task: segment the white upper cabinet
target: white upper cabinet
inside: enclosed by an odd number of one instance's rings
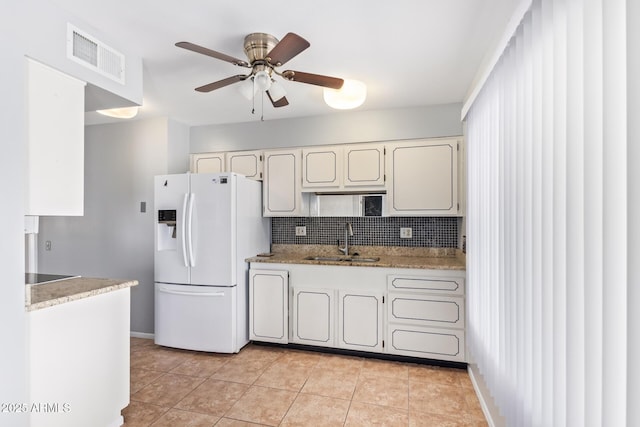
[[[260,151],[239,151],[237,152],[230,152],[226,153],[226,171],[238,173],[244,175],[248,178],[261,181],[263,177],[263,153]]]
[[[344,186],[348,188],[352,187],[356,190],[360,190],[363,187],[383,187],[385,184],[385,147],[381,144],[358,144],[344,147]]]
[[[308,216],[308,207],[302,196],[300,185],[301,179],[301,151],[296,149],[294,150],[276,150],[265,152],[264,157],[263,200],[263,216]]]
[[[302,151],[302,173],[303,179],[302,183],[303,187],[312,189],[323,188],[339,188],[342,184],[342,147],[324,146],[323,147],[304,149]]]
[[[28,81],[27,102],[28,152],[27,175],[27,192],[25,200],[25,215],[44,216],[81,216],[84,212],[84,91],[85,83],[35,61],[27,59]]]
[[[193,173],[211,173],[234,172],[255,180],[262,180],[263,172],[263,156],[262,151],[235,151],[233,152],[222,152],[200,153],[190,155],[190,171]]]
[[[385,183],[384,164],[384,146],[380,144],[370,144],[366,143],[341,146],[325,146],[302,149],[302,183],[303,191],[333,191],[350,192],[376,190],[383,191]]]
[[[219,153],[199,153],[190,155],[190,171],[193,173],[217,173],[226,172],[225,165],[226,153],[221,152]]]
[[[460,139],[447,138],[416,141],[398,142],[387,145],[387,169],[389,176],[387,187],[388,214],[398,216],[425,215],[437,216],[444,215],[455,215],[459,214],[458,197],[458,152]]]

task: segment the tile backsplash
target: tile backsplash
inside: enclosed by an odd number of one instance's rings
[[[345,222],[351,222],[354,234],[349,239],[349,245],[372,246],[396,246],[419,247],[448,248],[457,248],[459,235],[459,218],[455,217],[273,217],[272,222],[272,244],[305,244],[334,245],[339,238],[340,245],[344,244]],[[412,239],[400,239],[400,227],[412,227]],[[295,226],[306,226],[306,236],[295,236]]]

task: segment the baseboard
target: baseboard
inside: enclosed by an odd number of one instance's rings
[[[147,339],[154,339],[154,334],[150,333],[146,333],[140,332],[131,331],[130,333],[130,337],[140,338]]]
[[[480,373],[476,364],[472,363],[468,363],[468,372],[475,391],[488,424],[491,427],[506,427],[506,423],[503,417],[500,415],[499,410],[494,401],[484,381],[483,377]]]
[[[447,367],[445,368],[467,369],[467,364],[463,362],[457,362],[441,360],[421,358],[408,356],[395,355],[386,353],[368,352],[358,350],[344,349],[333,347],[328,347],[312,346],[303,344],[290,343],[286,344],[256,341],[251,341],[252,344],[262,346],[276,347],[302,350],[359,357],[395,361],[407,363],[424,364],[434,366]]]

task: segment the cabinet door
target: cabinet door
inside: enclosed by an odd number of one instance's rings
[[[339,324],[338,331],[339,339],[338,346],[342,348],[370,351],[382,351],[382,320],[383,316],[382,305],[383,297],[381,293],[358,292],[342,291],[339,291]]]
[[[385,182],[384,161],[385,150],[383,145],[377,144],[360,144],[362,145],[344,146],[344,153],[345,168],[344,177],[344,187],[350,187],[373,186],[384,186]]]
[[[46,216],[50,215],[73,216],[81,216],[84,212],[84,89],[85,83],[35,61],[27,60],[27,154],[25,215]]]
[[[330,347],[334,347],[334,290],[324,289],[294,288],[293,295],[293,334],[292,341],[296,343]]]
[[[342,148],[328,146],[319,148],[307,149],[302,149],[302,186],[306,188],[316,188],[320,187],[329,188],[340,187],[342,183]]]
[[[255,180],[262,180],[263,170],[262,151],[244,151],[242,152],[232,152],[226,153],[226,171],[238,173]]]
[[[218,173],[225,172],[225,153],[199,153],[190,155],[190,171],[193,173]]]
[[[249,284],[249,318],[250,340],[288,344],[288,271],[280,271],[251,269]]]
[[[300,171],[300,150],[288,150],[286,151],[273,151],[265,152],[264,157],[264,173],[263,194],[264,216],[297,216],[306,215],[303,211],[300,183],[301,174]]]
[[[454,215],[458,213],[457,178],[457,167],[458,139],[443,139],[417,142],[397,143],[388,146],[388,171],[390,171],[390,180],[388,188],[388,211],[390,215],[408,216],[413,215]]]

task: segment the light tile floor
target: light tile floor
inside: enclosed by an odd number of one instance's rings
[[[413,364],[261,346],[249,344],[236,355],[215,354],[173,349],[157,346],[150,340],[131,337],[131,403],[123,412],[126,427],[151,426],[181,427],[244,426],[264,425],[275,426],[487,426],[486,422],[466,371]]]

